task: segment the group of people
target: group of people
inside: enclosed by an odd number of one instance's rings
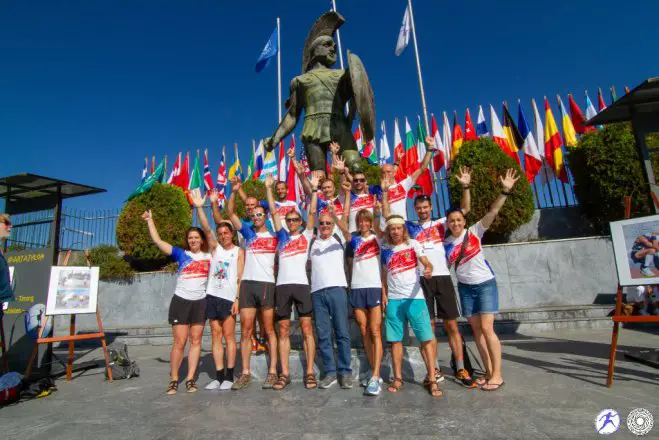
[[[303,166],[295,160],[293,151],[288,152],[310,200],[305,222],[297,204],[286,200],[287,185],[268,176],[265,181],[267,200],[261,201],[244,193],[239,177],[232,180],[232,190],[227,205],[228,220],[221,217],[216,191],[209,194],[216,229],[212,229],[203,209],[206,200],[197,189],[190,194],[201,228],[190,227],[181,248],[161,240],[150,211],[142,214],[155,245],[179,264],[175,290],[168,314],[174,337],[168,394],[177,393],[185,346],[189,343],[186,391],[197,392],[196,374],[205,322],[210,321],[216,377],[206,388],[242,390],[251,384],[252,335],[258,318],[267,338],[269,366],[262,388],[282,390],[291,384],[289,363],[291,316],[295,305],[300,325],[306,362],[304,388],[353,387],[348,301],[352,307],[371,371],[362,382],[366,395],[380,395],[383,386],[379,371],[383,356],[382,322],[384,318],[385,340],[391,344],[393,372],[387,389],[394,394],[402,389],[403,340],[409,324],[420,345],[427,372],[424,385],[434,398],[443,395],[437,383],[444,379],[438,368],[434,321],[442,319],[455,362],[455,380],[466,387],[494,391],[504,386],[501,370],[501,346],[493,326],[498,307],[498,293],[494,273],[483,255],[481,241],[519,177],[511,168],[501,179],[502,191],[481,221],[467,228],[465,217],[471,206],[471,170],[462,168],[453,174],[462,187],[461,207],[450,209],[444,218],[432,219],[432,202],[429,195],[418,195],[413,201],[418,221],[407,220],[406,196],[431,159],[433,140],[427,138],[428,149],[419,170],[396,183],[394,165],[382,165],[380,186],[368,186],[364,173],[349,171],[336,143],[331,144],[332,172],[339,174],[340,190],[336,195],[335,180],[316,171],[307,179]],[[463,344],[456,319],[461,315],[468,319],[486,373],[473,379],[464,367]],[[233,378],[237,349],[234,332],[237,314],[241,325],[240,351],[242,371]],[[317,378],[313,372],[317,347],[325,376]],[[244,201],[247,218],[240,218],[235,211],[236,196]],[[458,304],[449,269],[455,269],[460,300]],[[336,343],[336,359],[332,334]]]

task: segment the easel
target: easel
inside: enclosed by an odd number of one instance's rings
[[[5,373],[9,372],[8,367],[8,360],[6,354],[5,338],[4,329],[3,316],[0,316],[0,350],[2,350],[0,357],[2,360],[2,364],[3,372]]]
[[[612,341],[610,350],[608,370],[607,381],[607,388],[612,386],[615,363],[617,343],[618,342],[619,324],[621,323],[636,322],[659,322],[659,316],[627,316],[621,315],[622,303],[622,286],[618,285],[616,297],[616,304],[615,313],[612,319],[614,324],[612,334]],[[631,216],[631,196],[625,196],[625,219],[629,219]],[[656,197],[653,197],[656,207],[659,207],[659,202]]]
[[[70,334],[66,336],[44,338],[43,335],[49,316],[45,316],[43,322],[40,326],[38,338],[35,342],[25,373],[25,378],[29,378],[33,363],[38,353],[39,344],[45,344],[68,341],[68,358],[66,372],[67,382],[71,381],[72,377],[74,346],[74,341],[93,339],[100,339],[104,355],[109,382],[113,381],[103,328],[98,306],[96,309],[96,314],[99,332],[86,334],[75,334],[75,330],[76,314],[70,314]],[[72,251],[68,250],[63,263],[63,267],[67,265]],[[92,266],[89,257],[89,253],[85,249],[85,254],[88,266]]]

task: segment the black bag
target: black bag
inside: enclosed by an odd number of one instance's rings
[[[140,370],[136,362],[130,360],[127,351],[127,344],[113,343],[108,349],[108,355],[110,362],[110,369],[112,373],[113,380],[122,379],[127,379],[139,376],[140,374]],[[106,369],[105,372],[106,378],[108,378],[108,373]]]

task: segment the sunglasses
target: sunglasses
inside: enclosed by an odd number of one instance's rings
[[[286,218],[285,221],[288,222],[301,222],[301,218]]]
[[[321,222],[323,221],[319,222],[319,225],[322,226],[332,226],[333,224],[333,222]]]
[[[355,182],[366,182],[366,179],[364,178],[356,178],[352,180]]]
[[[4,224],[9,227],[10,225],[11,227],[11,222],[6,220],[2,220],[4,221],[0,221]]]
[[[265,216],[265,214],[261,213],[256,213],[251,215],[251,218],[261,218]]]

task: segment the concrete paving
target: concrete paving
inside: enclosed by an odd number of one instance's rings
[[[622,424],[614,438],[637,438],[628,431],[625,418],[633,408],[645,408],[655,416],[655,428],[643,438],[659,438],[659,370],[626,360],[622,354],[628,348],[659,348],[657,330],[634,330],[622,329],[615,380],[610,390],[605,385],[611,331],[591,330],[516,334],[503,340],[505,386],[498,393],[464,389],[448,379],[442,386],[446,397],[433,400],[418,383],[406,382],[402,391],[395,395],[384,391],[380,397],[364,397],[360,388],[306,391],[300,382],[295,382],[284,391],[262,391],[258,382],[242,392],[209,392],[202,390],[195,394],[185,394],[183,385],[176,396],[165,396],[169,364],[167,347],[142,346],[129,348],[131,356],[139,362],[142,377],[106,383],[100,368],[79,373],[70,384],[58,379],[59,391],[46,398],[24,402],[0,409],[0,439],[203,439],[207,438],[244,439],[438,439],[572,439],[599,438],[594,426],[595,415],[602,409],[613,408],[621,415]],[[209,379],[208,373],[213,369],[210,353],[203,352],[199,383],[202,388]],[[80,351],[78,362],[100,358],[100,350]],[[447,370],[449,353],[446,343],[440,345],[442,367]]]

